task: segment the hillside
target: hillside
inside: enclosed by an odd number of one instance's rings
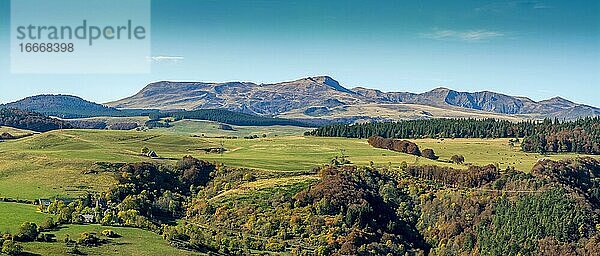
[[[305,109],[300,109],[294,110],[278,115],[278,117],[310,120],[319,119],[325,119],[332,120],[332,122],[323,122],[323,124],[336,123],[347,123],[367,121],[387,121],[410,120],[428,119],[437,118],[476,118],[480,119],[489,118],[499,119],[513,121],[518,121],[535,117],[528,115],[508,115],[497,113],[478,110],[467,109],[451,106],[445,108],[418,104],[400,103],[370,103],[368,104],[346,105],[335,107],[309,107]]]
[[[0,107],[8,108],[12,108],[41,113],[46,115],[59,117],[62,118],[79,118],[103,116],[129,116],[138,115],[150,112],[149,110],[139,111],[141,110],[119,110],[115,108],[109,107],[89,101],[88,101],[76,96],[66,95],[38,95],[29,97],[13,102],[1,105]]]
[[[10,127],[4,126],[0,126],[0,134],[8,133],[9,134],[16,137],[23,137],[31,135],[36,133],[37,132],[27,130]]]
[[[257,84],[250,82],[207,83],[201,82],[170,82],[166,81],[151,83],[133,96],[106,104],[118,108],[147,108],[151,106],[163,109],[183,109],[190,110],[212,108],[221,108],[240,112],[260,115],[315,119],[314,111],[323,119],[331,119],[342,117],[347,120],[354,121],[366,118],[385,119],[411,119],[444,117],[444,115],[421,113],[423,106],[442,110],[433,112],[442,113],[444,109],[456,112],[451,117],[490,117],[485,115],[498,114],[493,118],[508,119],[538,119],[548,117],[555,117],[567,119],[575,119],[580,117],[600,115],[600,109],[572,102],[558,97],[537,102],[525,97],[517,97],[489,91],[477,92],[460,92],[445,88],[437,88],[425,93],[393,92],[383,92],[378,90],[359,87],[352,89],[345,88],[332,78],[327,76],[305,78],[293,81],[269,84]],[[347,110],[355,109],[359,106],[381,106],[386,105],[402,104],[408,114],[402,115],[382,115],[376,111],[356,112]],[[340,116],[340,108],[346,113]]]

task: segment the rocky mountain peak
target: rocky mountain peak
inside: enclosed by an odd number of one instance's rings
[[[439,93],[446,92],[448,92],[452,90],[446,87],[438,87],[433,89],[429,92]]]
[[[311,88],[332,89],[336,91],[353,94],[356,93],[340,85],[339,82],[328,76],[315,76],[313,77],[308,77],[300,79],[294,81],[279,83],[278,85],[289,87],[304,88],[301,90],[306,90],[307,88]]]
[[[568,100],[558,96],[549,99],[540,101],[539,104],[565,109],[574,107],[580,105]]]

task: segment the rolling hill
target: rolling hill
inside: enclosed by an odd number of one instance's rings
[[[269,84],[259,84],[248,82],[207,83],[201,82],[174,82],[164,81],[149,84],[135,95],[106,104],[116,108],[145,108],[152,106],[165,110],[170,109],[184,109],[189,110],[213,108],[220,108],[257,115],[312,119],[318,118],[325,119],[343,118],[347,120],[374,119],[411,119],[445,117],[447,115],[433,114],[451,112],[451,117],[491,117],[505,119],[538,119],[548,117],[571,119],[587,116],[600,116],[600,108],[575,103],[559,97],[537,102],[525,97],[517,97],[489,91],[475,92],[461,92],[445,88],[437,88],[421,94],[406,92],[387,92],[361,87],[347,89],[329,76],[306,77],[293,81]],[[396,111],[398,104],[402,104],[403,111]]]
[[[154,111],[150,110],[137,110],[131,109],[125,110],[121,110],[85,100],[79,97],[70,95],[51,95],[40,95],[32,96],[13,102],[1,105],[0,108],[11,108],[18,109],[40,113],[51,116],[54,116],[62,118],[81,118],[103,116],[132,116],[146,114]]]

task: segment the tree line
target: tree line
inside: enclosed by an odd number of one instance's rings
[[[69,123],[62,120],[57,119],[48,117],[44,115],[38,113],[15,109],[0,108],[0,126],[7,126],[22,129],[30,130],[40,132],[44,132],[52,130],[61,129],[67,129],[72,127]]]
[[[482,166],[484,167],[476,166],[471,166],[466,170],[456,169],[448,167],[443,167],[431,165],[427,165],[423,166],[408,166],[406,169],[409,175],[417,178],[436,181],[448,186],[467,187],[478,187],[496,180],[500,176],[499,171],[496,166],[492,165]]]
[[[308,136],[363,138],[368,138],[374,136],[380,136],[386,138],[411,139],[422,138],[524,138],[521,144],[523,151],[540,153],[553,152],[573,152],[591,154],[600,154],[600,117],[589,117],[573,121],[561,121],[557,119],[546,119],[542,121],[529,121],[514,122],[492,119],[445,119],[411,120],[395,122],[380,122],[356,124],[341,124],[327,125],[305,133]]]
[[[379,136],[373,136],[368,139],[368,143],[373,147],[392,150],[395,151],[414,155],[419,156],[422,154],[417,144],[406,140],[398,140],[386,138]]]
[[[378,136],[373,136],[368,139],[368,143],[372,146],[378,148],[387,149],[399,152],[410,154],[417,156],[422,156],[429,159],[436,160],[439,158],[432,149],[425,149],[421,151],[418,146],[418,145],[412,142],[405,140],[400,140],[385,138]]]

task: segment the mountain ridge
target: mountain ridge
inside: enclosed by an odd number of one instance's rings
[[[246,113],[271,116],[276,116],[303,109],[307,110],[315,107],[336,108],[342,106],[350,106],[370,104],[413,104],[437,107],[442,109],[458,107],[467,111],[479,111],[509,115],[528,115],[536,118],[553,117],[561,117],[567,119],[574,119],[579,117],[600,115],[600,109],[582,104],[578,104],[566,99],[559,97],[539,101],[535,101],[523,96],[512,96],[491,91],[466,92],[454,90],[444,87],[438,87],[424,93],[400,92],[385,92],[380,90],[363,87],[346,88],[329,76],[313,76],[285,82],[256,84],[251,82],[226,82],[222,83],[208,82],[178,82],[162,81],[151,83],[134,95],[117,101],[106,103],[116,108],[140,108],[149,107],[161,109],[186,109],[221,108]],[[322,113],[328,112],[324,108]]]
[[[536,101],[524,96],[512,96],[491,91],[467,92],[459,91],[444,87],[438,87],[422,93],[402,92],[389,92],[363,87],[346,88],[329,76],[315,76],[277,83],[260,83],[232,81],[228,82],[185,82],[159,81],[150,83],[134,95],[117,101],[101,104],[88,101],[76,96],[60,94],[56,95],[46,94],[32,96],[10,103],[0,104],[0,108],[16,108],[64,118],[76,118],[98,116],[129,116],[146,114],[160,110],[170,110],[224,109],[254,115],[308,120],[312,119],[347,122],[368,121],[389,121],[409,119],[448,118],[491,118],[513,120],[555,118],[570,120],[590,116],[600,116],[600,109],[592,106],[577,103],[558,96],[546,100]]]

